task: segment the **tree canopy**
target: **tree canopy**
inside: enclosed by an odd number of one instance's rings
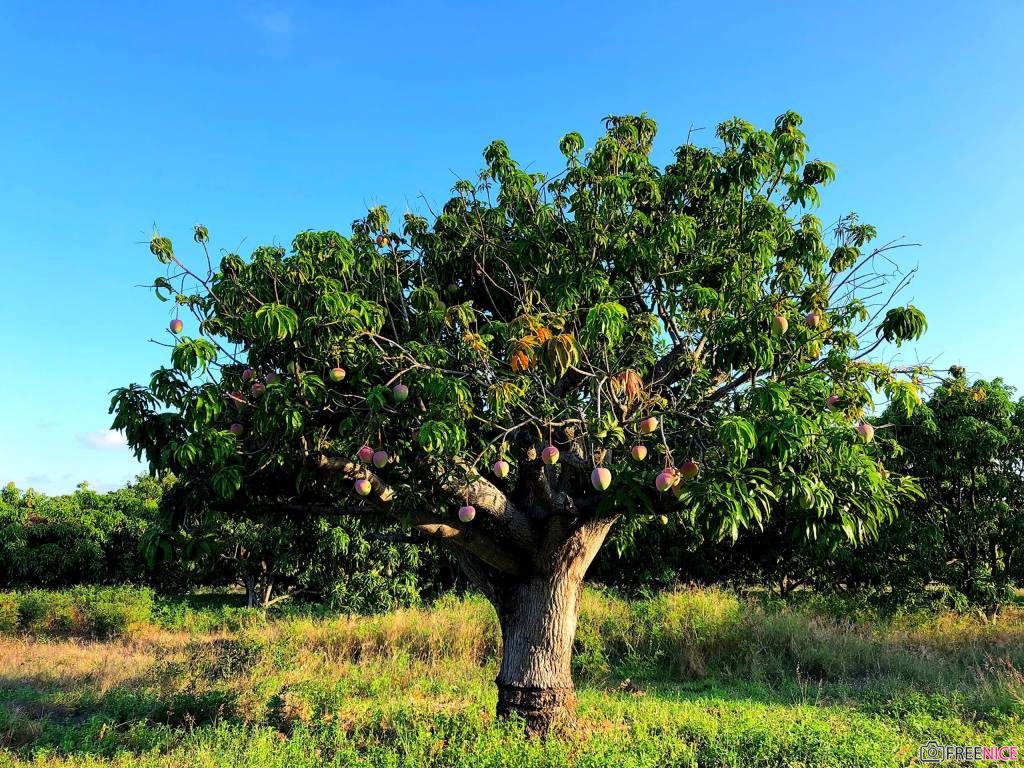
[[[1024,401],[1014,401],[1014,390],[1001,379],[968,381],[964,368],[956,366],[923,406],[910,414],[890,408],[884,416],[893,423],[891,437],[901,448],[891,462],[895,470],[919,477],[924,497],[904,507],[898,524],[879,551],[878,566],[888,570],[900,562],[910,587],[937,582],[953,586],[964,600],[984,607],[992,616],[1024,572],[1024,519],[1020,516],[1024,503]]]
[[[166,484],[144,475],[123,488],[103,494],[98,493],[83,482],[71,495],[47,496],[30,490],[23,492],[10,483],[0,490],[0,587],[46,586],[59,587],[82,583],[115,583],[141,580],[148,574],[138,552],[139,541],[158,514],[158,504]]]

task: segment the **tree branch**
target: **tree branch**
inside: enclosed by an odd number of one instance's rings
[[[510,550],[501,546],[485,535],[480,529],[448,522],[428,512],[414,512],[411,516],[414,527],[426,536],[463,548],[500,572],[511,575],[525,575],[529,568],[528,558],[524,556],[516,557],[514,549]]]
[[[482,513],[481,517],[495,524],[503,536],[497,541],[486,534],[484,528],[451,521],[424,510],[413,511],[410,516],[413,525],[424,535],[463,547],[500,571],[507,573],[522,573],[527,559],[516,555],[517,537],[528,536],[525,543],[532,543],[534,539],[525,517],[507,499],[498,489],[486,480],[480,479],[470,485],[466,497]],[[375,474],[363,466],[345,458],[320,456],[315,466],[323,470],[335,472],[348,479],[365,478],[371,483],[371,492],[365,499],[383,511],[398,517],[400,513],[393,508],[394,491]],[[453,489],[445,488],[457,496]]]

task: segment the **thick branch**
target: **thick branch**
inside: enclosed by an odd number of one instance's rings
[[[522,573],[526,558],[517,556],[515,546],[505,546],[503,541],[493,539],[479,524],[473,525],[457,523],[423,510],[416,510],[411,515],[412,524],[425,536],[463,547],[499,571],[512,574]],[[366,498],[372,505],[389,514],[398,515],[393,507],[394,493],[379,477],[364,466],[343,458],[320,456],[316,465],[323,470],[339,473],[347,479],[366,478],[371,484],[372,491]],[[496,487],[481,479],[470,486],[469,500],[482,512],[482,518],[496,521],[501,532],[513,530],[510,520],[517,515],[523,517]]]
[[[465,550],[456,548],[454,552],[460,568],[471,584],[479,590],[491,603],[498,611],[500,603],[500,592],[497,587],[498,577],[485,563]]]
[[[464,490],[444,488],[454,496],[465,498],[468,493],[469,502],[480,510],[501,529],[509,534],[516,544],[529,550],[536,546],[536,535],[531,527],[529,517],[514,504],[508,498],[498,487],[486,479],[479,476]]]
[[[514,549],[507,549],[494,541],[478,528],[467,525],[463,526],[448,522],[430,513],[416,512],[411,515],[414,527],[426,536],[463,548],[502,573],[513,575],[523,575],[529,571],[529,560],[524,556],[516,556]]]
[[[362,465],[345,458],[319,456],[316,466],[320,469],[339,474],[346,479],[351,480],[362,478],[366,479],[370,482],[372,490],[366,499],[377,506],[388,507],[394,498],[394,491],[389,487],[375,474]]]

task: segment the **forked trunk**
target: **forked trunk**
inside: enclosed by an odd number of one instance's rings
[[[455,551],[463,572],[488,598],[496,610],[502,637],[502,657],[496,681],[498,692],[497,713],[498,717],[517,716],[523,719],[528,735],[545,736],[557,723],[574,721],[576,701],[571,672],[572,651],[581,602],[583,578],[617,516],[610,516],[566,524],[565,519],[554,517],[548,524],[543,541],[533,553],[519,552],[520,562],[513,572],[503,569],[501,563],[487,562],[459,547]]]
[[[562,572],[511,583],[499,590],[499,599],[496,605],[503,641],[501,664],[496,680],[498,691],[497,716],[517,715],[522,718],[530,736],[546,735],[555,724],[571,722],[574,717],[576,700],[571,673],[572,650],[577,624],[582,587],[582,576]]]

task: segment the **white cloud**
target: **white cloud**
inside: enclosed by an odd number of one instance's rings
[[[259,13],[256,19],[257,23],[264,32],[270,36],[280,38],[286,38],[291,34],[293,26],[291,14],[289,12],[281,10],[276,10]]]
[[[83,434],[78,436],[79,441],[83,444],[89,447],[101,450],[114,450],[124,448],[127,444],[125,436],[122,432],[118,431],[105,429]]]

